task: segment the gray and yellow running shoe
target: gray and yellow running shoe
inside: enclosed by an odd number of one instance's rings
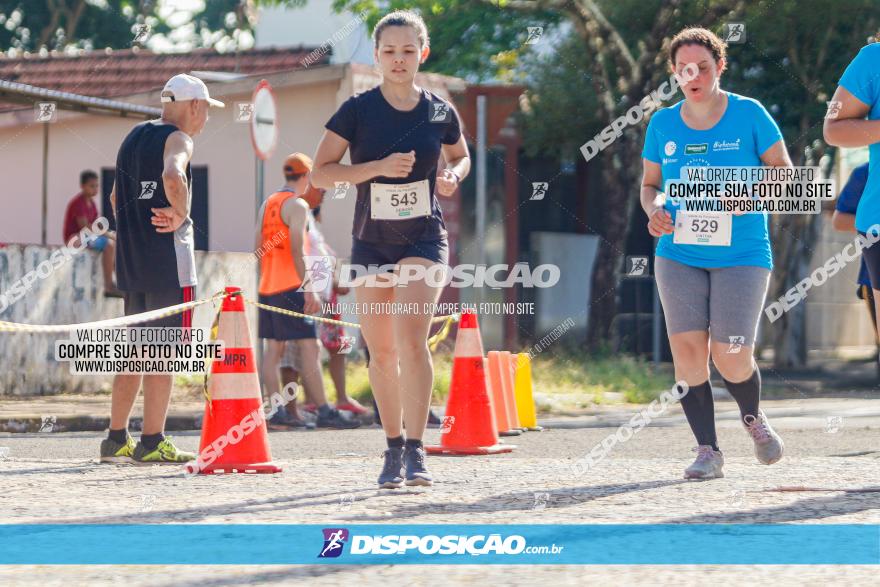
[[[136,446],[134,441],[131,436],[126,436],[126,443],[120,443],[106,437],[101,443],[100,448],[100,462],[107,463],[134,463],[133,454]]]
[[[176,464],[185,463],[196,459],[195,454],[179,450],[171,441],[171,437],[165,437],[157,446],[154,450],[150,451],[140,442],[137,443],[133,452],[133,460],[139,464]]]
[[[781,438],[772,428],[762,410],[758,410],[758,417],[748,414],[743,419],[744,426],[752,438],[754,443],[754,452],[759,462],[766,465],[774,464],[782,458],[784,450],[784,444]]]
[[[706,480],[725,477],[722,469],[724,462],[723,456],[720,451],[716,451],[709,445],[700,445],[694,449],[697,453],[697,457],[693,464],[685,470],[684,477],[688,479]]]

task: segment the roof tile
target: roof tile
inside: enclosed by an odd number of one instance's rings
[[[98,97],[109,97],[149,92],[162,88],[169,77],[179,73],[188,73],[192,71],[213,71],[254,75],[275,73],[303,68],[303,61],[315,48],[302,46],[294,48],[272,48],[248,50],[235,53],[221,53],[213,49],[199,49],[186,53],[168,53],[158,54],[141,50],[117,50],[110,53],[100,50],[73,56],[25,57],[9,58],[0,56],[0,79],[41,87]],[[0,112],[23,107],[15,104],[0,103]],[[329,64],[329,55],[323,55],[317,63]]]

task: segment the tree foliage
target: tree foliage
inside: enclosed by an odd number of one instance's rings
[[[665,51],[672,36],[685,26],[702,26],[720,33],[724,22],[743,22],[746,26],[746,43],[729,45],[729,66],[722,81],[723,88],[761,100],[780,125],[795,165],[827,163],[829,150],[820,138],[825,107],[844,69],[861,46],[880,28],[877,0],[544,0],[333,0],[334,10],[363,14],[370,29],[386,12],[405,7],[420,12],[430,30],[432,52],[424,68],[477,82],[514,81],[527,85],[527,108],[519,115],[526,152],[570,160],[580,158],[579,146],[653,90],[669,74]],[[16,0],[0,0],[0,49],[122,48],[132,46],[134,25],[149,23],[154,34],[171,30],[159,17],[157,0]],[[644,124],[631,126],[599,156],[605,205],[593,222],[603,240],[594,274],[593,291],[607,293],[589,301],[592,344],[607,339],[616,308],[615,291],[632,217],[642,214],[637,205]],[[217,46],[227,42],[238,48],[242,32],[252,32],[260,6],[302,6],[308,0],[209,0],[191,18],[194,45]],[[775,298],[808,272],[818,228],[818,216],[781,216],[772,219],[776,265],[770,296]],[[775,325],[774,343],[778,365],[802,364],[806,359],[804,310],[802,305]],[[544,33],[538,43],[528,43],[529,27],[540,27]]]
[[[880,26],[876,0],[760,0],[748,2],[740,0],[483,0],[486,19],[508,13],[514,22],[564,22],[571,25],[569,37],[556,44],[556,52],[540,54],[489,42],[469,59],[443,65],[448,72],[479,79],[498,74],[494,67],[505,52],[515,51],[510,77],[527,81],[530,108],[521,118],[527,152],[569,158],[576,148],[650,92],[668,73],[665,50],[674,33],[687,26],[702,26],[720,34],[724,22],[745,22],[747,42],[729,46],[729,68],[722,81],[723,88],[761,100],[779,123],[795,164],[819,164],[827,150],[820,137],[824,111],[841,73],[858,50]],[[636,204],[644,125],[631,127],[600,155],[606,203],[603,221],[594,224],[605,228],[593,285],[596,292],[612,291],[617,281],[631,214],[642,215]],[[777,268],[770,295],[778,295],[807,273],[818,228],[818,216],[787,216],[772,219]],[[777,365],[803,364],[806,360],[804,310],[802,306],[782,319],[773,336]],[[591,301],[591,343],[607,339],[616,304],[612,295]],[[452,10],[459,2],[436,0],[423,13],[432,31],[441,21],[431,19]],[[379,10],[373,0],[337,0],[337,7]],[[434,52],[447,51],[446,41],[460,50],[458,38],[441,38]],[[505,38],[496,31],[490,39]]]
[[[529,26],[553,26],[562,20],[561,14],[548,10],[539,10],[532,14],[525,14],[472,0],[391,0],[380,4],[374,0],[334,0],[334,9],[366,14],[366,21],[370,29],[387,13],[397,9],[408,9],[418,12],[427,23],[431,40],[431,54],[423,67],[427,70],[461,77],[473,82],[511,79],[516,73],[520,57],[528,51],[529,45],[525,45]]]
[[[116,48],[127,48],[133,45],[137,31],[137,25],[148,24],[153,33],[166,33],[171,29],[159,18],[156,1],[107,0],[100,4],[83,0],[0,0],[0,49],[36,52],[44,48],[47,50]]]

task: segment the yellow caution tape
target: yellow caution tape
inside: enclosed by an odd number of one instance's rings
[[[209,377],[212,370],[212,365],[208,364],[205,369],[203,380],[203,394],[206,400],[206,404],[208,408],[212,413],[212,404],[209,389]],[[217,340],[219,331],[219,320],[222,309],[222,305],[217,311],[210,330],[210,342],[212,343]],[[213,363],[212,359],[206,359],[206,363]]]
[[[211,297],[132,315],[93,322],[64,325],[33,325],[0,321],[0,332],[49,333],[62,333],[80,329],[89,329],[123,327],[151,321],[178,314],[195,307],[220,300],[230,294],[222,291]],[[260,309],[285,315],[354,328],[362,328],[359,324],[350,322],[306,314],[276,307],[250,300],[242,296],[245,302]],[[445,322],[440,330],[428,340],[430,350],[435,351],[440,342],[446,339],[450,333],[452,324],[459,321],[461,314],[432,317],[431,324]],[[212,340],[216,340],[220,309],[219,308],[211,329]],[[208,371],[206,370],[204,386],[205,394],[208,400],[207,383]]]
[[[256,307],[269,311],[285,315],[308,319],[316,321],[345,326],[353,328],[361,328],[361,325],[355,323],[306,314],[290,310],[280,308],[257,302],[244,298],[245,302]],[[451,319],[458,322],[459,314],[453,314],[453,315],[433,317],[431,321],[433,323]]]
[[[244,301],[249,304],[262,309],[280,314],[309,319],[322,322],[356,328],[360,328],[359,324],[312,315],[301,313],[290,310],[283,309],[257,302],[244,298]]]
[[[460,314],[458,313],[444,316],[439,316],[432,318],[431,323],[435,323],[450,319],[454,322],[458,322],[460,319]]]
[[[32,325],[0,321],[0,332],[51,333],[62,333],[80,329],[89,329],[123,327],[151,321],[181,313],[187,310],[225,297],[228,293],[222,292],[208,298],[183,303],[168,307],[122,317],[103,320],[94,322],[63,325]]]
[[[445,322],[438,332],[429,338],[428,341],[429,348],[431,352],[435,352],[439,344],[448,337],[451,329],[451,325],[461,317],[457,314],[456,314],[438,318],[445,319]]]

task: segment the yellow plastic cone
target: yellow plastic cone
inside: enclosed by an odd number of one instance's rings
[[[520,353],[511,357],[511,361],[515,369],[515,399],[516,409],[520,425],[525,428],[531,431],[539,431],[544,429],[537,424],[535,404],[534,405],[530,360],[528,354],[524,353]]]

